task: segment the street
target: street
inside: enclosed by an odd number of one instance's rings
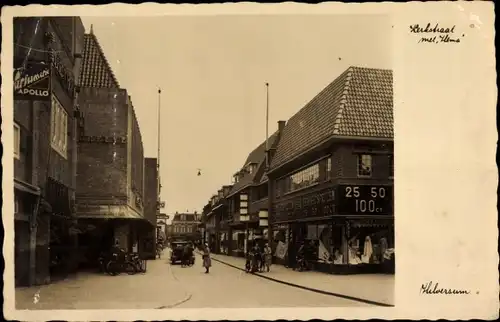
[[[168,260],[169,249],[163,252],[162,259],[148,262],[148,269],[146,274],[110,276],[96,273],[81,273],[62,281],[40,287],[16,288],[16,309],[151,309],[184,308],[228,308],[317,306],[318,307],[373,306],[361,302],[320,294],[271,281],[258,276],[247,274],[237,269],[213,260],[210,274],[205,274],[201,264],[201,257],[197,253],[195,266],[183,268],[179,265],[171,266]]]

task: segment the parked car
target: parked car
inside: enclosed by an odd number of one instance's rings
[[[176,264],[174,263],[178,262],[182,263],[182,258],[184,251],[185,246],[191,244],[190,242],[186,241],[173,241],[171,244],[170,256],[170,260],[171,264]],[[193,251],[187,263],[189,265],[193,265],[195,260],[194,252]]]

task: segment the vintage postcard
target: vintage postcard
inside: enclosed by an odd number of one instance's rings
[[[496,319],[499,313],[496,141],[496,85],[493,2],[385,3],[260,4],[256,3],[185,5],[160,4],[83,6],[36,5],[2,7],[2,107],[4,260],[4,310],[6,318],[24,321],[55,320],[186,320],[431,319]]]

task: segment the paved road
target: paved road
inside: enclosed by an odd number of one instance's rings
[[[209,274],[204,274],[204,269],[201,265],[201,258],[198,254],[194,267],[183,268],[179,265],[172,266],[171,270],[174,277],[191,297],[188,301],[176,306],[176,308],[244,308],[267,307],[324,307],[371,306],[371,305],[300,289],[264,279],[244,272],[212,260],[212,266]]]
[[[42,286],[15,289],[16,309],[40,310],[45,309],[149,309],[174,307],[179,303],[189,298],[189,296],[174,278],[171,271],[171,267],[164,254],[160,260],[148,261],[147,273],[134,275],[123,274],[115,276],[90,272],[83,272],[69,277],[65,280]]]

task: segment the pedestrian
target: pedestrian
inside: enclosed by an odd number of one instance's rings
[[[209,269],[211,266],[210,250],[207,243],[205,243],[203,250],[203,268],[204,266],[206,270],[205,273],[209,274]]]
[[[270,271],[270,267],[272,264],[272,252],[271,248],[268,243],[266,243],[264,249],[264,257],[265,267],[268,273]]]

